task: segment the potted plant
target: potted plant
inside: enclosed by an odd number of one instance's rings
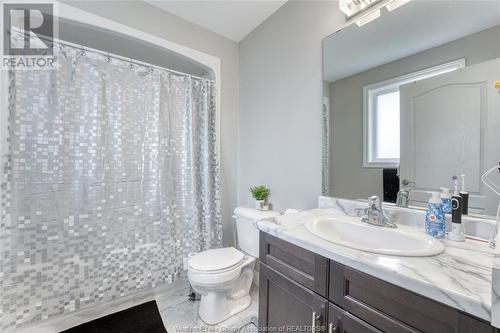
[[[268,207],[267,202],[267,200],[270,194],[270,189],[263,185],[258,185],[260,186],[255,186],[250,188],[250,191],[253,197],[256,200],[255,204],[255,208],[258,209],[264,209]]]

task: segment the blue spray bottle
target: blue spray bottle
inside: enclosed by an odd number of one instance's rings
[[[426,214],[425,227],[426,233],[433,237],[438,238],[445,238],[445,215],[443,209],[443,203],[440,197],[440,192],[427,192],[432,195],[429,201],[428,208]]]

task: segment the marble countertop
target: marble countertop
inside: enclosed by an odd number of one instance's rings
[[[338,214],[338,210],[324,209],[313,209],[266,220],[262,220],[257,223],[260,230],[345,265],[447,305],[487,321],[491,321],[492,285],[492,270],[494,251],[489,248],[488,244],[480,241],[468,239],[464,242],[454,242],[443,239],[446,249],[442,254],[430,257],[404,257],[383,255],[366,252],[334,244],[318,237],[306,230],[304,221],[316,216]],[[421,228],[410,226],[402,226],[418,232],[424,232]]]

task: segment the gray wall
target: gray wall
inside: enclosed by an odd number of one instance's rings
[[[363,198],[376,194],[382,196],[383,192],[382,177],[382,169],[362,168],[363,152],[363,86],[389,79],[450,61],[465,57],[467,66],[479,63],[494,58],[500,57],[500,26],[498,26],[428,50],[349,77],[330,84],[332,102],[331,133],[330,188],[330,195],[335,196],[354,199]]]
[[[223,226],[224,244],[232,244],[234,239],[232,229],[233,225],[231,215],[236,203],[236,154],[237,148],[236,144],[238,111],[238,44],[215,33],[209,31],[199,26],[163,11],[142,1],[66,1],[68,4],[94,14],[157,36],[220,58],[221,62],[221,165]]]
[[[338,29],[344,22],[344,18],[338,9],[338,3],[333,1],[289,1],[240,43],[240,107],[238,149],[238,204],[244,204],[252,201],[247,188],[256,184],[265,184],[271,188],[271,200],[276,210],[283,210],[287,208],[309,208],[317,206],[317,197],[321,190],[321,117],[323,89],[322,84],[322,53],[321,42],[324,37]]]

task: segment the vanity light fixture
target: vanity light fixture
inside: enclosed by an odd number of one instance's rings
[[[391,12],[412,0],[339,0],[339,6],[340,10],[344,13],[349,21],[354,22],[360,27],[376,19],[381,16],[381,8],[386,7],[389,12]]]
[[[347,17],[350,18],[364,11],[369,7],[373,5],[382,1],[383,0],[340,0],[339,3],[339,7],[342,12],[344,12]]]

